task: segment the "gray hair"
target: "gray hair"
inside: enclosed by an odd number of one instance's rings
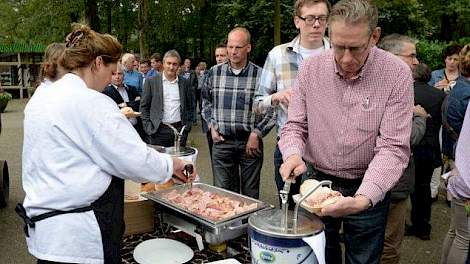
[[[173,49],[174,50],[170,50],[168,51],[164,54],[163,61],[164,61],[169,57],[176,57],[178,59],[178,63],[181,63],[181,57],[177,51]]]
[[[369,0],[341,0],[333,6],[329,17],[330,33],[331,31],[331,26],[332,22],[339,20],[349,24],[355,25],[361,23],[367,23],[369,28],[369,33],[370,35],[377,26],[378,22],[378,11],[376,6]]]
[[[431,71],[427,64],[421,63],[419,63],[415,68],[413,71],[413,79],[416,80],[428,83],[431,77]]]
[[[128,63],[126,62],[131,58],[135,58],[135,55],[131,53],[124,53],[126,54],[122,55],[121,60],[122,64]]]
[[[398,33],[393,33],[382,38],[378,45],[378,47],[393,54],[398,55],[402,53],[403,47],[405,42],[406,43],[416,44],[416,41],[410,37],[404,35],[396,34]]]

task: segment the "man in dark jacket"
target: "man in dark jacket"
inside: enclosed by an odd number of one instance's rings
[[[416,180],[415,185],[415,189],[411,197],[412,208],[411,213],[411,220],[412,226],[407,230],[409,235],[414,235],[424,240],[429,240],[431,228],[430,222],[432,201],[430,184],[434,169],[440,167],[442,164],[439,141],[439,131],[442,124],[442,117],[441,113],[442,105],[446,95],[443,91],[428,85],[427,83],[430,77],[430,71],[428,66],[419,64],[414,72],[415,84],[414,88],[415,96],[415,104],[421,104],[430,115],[426,122],[426,131],[424,136],[420,143],[412,149],[414,155]]]
[[[392,189],[391,196],[391,201],[387,223],[384,244],[384,248],[381,260],[382,264],[398,264],[400,257],[400,249],[403,239],[405,231],[405,223],[407,208],[407,199],[414,189],[415,179],[415,167],[413,159],[411,157],[409,163],[397,185]],[[415,41],[409,37],[397,34],[392,34],[383,38],[379,44],[379,47],[394,54],[405,62],[410,68],[410,70],[414,70],[417,64]],[[410,143],[412,147],[416,146],[422,139],[426,130],[426,120],[428,115],[424,108],[419,105],[415,105],[413,119]]]
[[[184,127],[184,129],[180,144],[185,147],[188,134],[191,128],[194,112],[193,102],[194,90],[191,89],[189,80],[177,75],[177,71],[181,60],[179,53],[175,50],[171,50],[166,52],[163,58],[163,70],[162,74],[158,74],[154,77],[147,80],[144,85],[144,90],[141,102],[141,107],[143,126],[146,136],[146,143],[168,147],[173,146],[175,141],[175,136],[173,128],[179,131]]]
[[[129,85],[123,84],[123,69],[119,63],[116,70],[112,74],[112,78],[111,82],[103,91],[104,94],[108,96],[115,101],[119,108],[130,107],[132,108],[134,112],[139,112],[140,104],[140,96],[135,87]],[[132,124],[141,137],[142,139],[143,137],[142,120],[138,117],[133,117],[128,119]]]

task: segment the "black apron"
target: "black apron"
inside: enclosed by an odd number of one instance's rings
[[[37,222],[47,218],[63,214],[74,213],[79,213],[89,211],[93,211],[97,220],[100,230],[102,239],[104,258],[104,264],[110,264],[121,263],[120,246],[125,227],[123,219],[124,199],[124,180],[113,176],[110,184],[104,194],[95,201],[89,206],[75,209],[68,211],[53,211],[29,218],[26,214],[25,208],[20,203],[16,206],[15,210],[20,217],[24,220],[25,224],[24,230],[27,237],[29,237],[28,228],[35,228],[35,222]]]

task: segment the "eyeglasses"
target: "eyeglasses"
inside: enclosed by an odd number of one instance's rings
[[[317,20],[320,25],[325,25],[328,19],[328,16],[323,16],[325,15],[317,16],[309,15],[305,17],[297,16],[306,23],[306,25],[307,25],[311,26],[315,24],[315,23]]]
[[[344,55],[345,51],[348,50],[352,56],[356,56],[360,55],[367,50],[369,43],[370,43],[371,35],[370,35],[366,44],[362,45],[358,47],[350,47],[337,45],[333,43],[331,43],[331,45],[333,48],[335,53],[339,55]]]
[[[403,57],[406,57],[411,59],[415,59],[417,58],[417,54],[411,53],[413,54],[395,54],[395,55]]]
[[[240,50],[250,44],[248,43],[242,46],[227,46],[227,49],[231,49]]]

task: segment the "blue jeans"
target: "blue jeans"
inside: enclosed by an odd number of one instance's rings
[[[383,201],[379,202],[375,206],[357,214],[338,218],[328,217],[323,217],[323,221],[325,225],[326,243],[326,263],[333,264],[338,264],[342,263],[342,251],[340,242],[344,242],[345,248],[345,264],[379,264],[383,249],[385,230],[390,201],[390,193],[388,193]],[[319,172],[314,172],[312,178],[319,180],[329,180],[333,181],[332,188],[340,192],[345,196],[353,196],[362,182],[362,179],[352,180],[343,179]],[[340,230],[343,226],[343,239],[341,239]]]
[[[278,192],[282,190],[284,186],[284,182],[279,172],[280,166],[281,166],[283,162],[282,155],[279,149],[280,148],[277,144],[274,153],[274,164],[275,180]],[[301,182],[302,182],[301,177],[298,177],[295,184],[291,184],[290,192],[288,198],[288,206],[289,210],[293,210],[295,206],[295,203],[292,197],[292,195],[298,194],[300,192],[300,188]],[[281,202],[279,194],[278,196],[279,202],[279,203],[281,207]]]

